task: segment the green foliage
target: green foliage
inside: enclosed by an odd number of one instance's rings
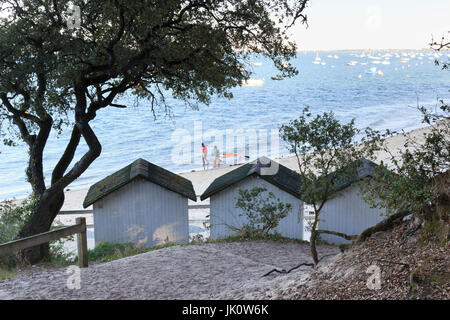
[[[50,242],[50,259],[49,264],[56,266],[64,266],[73,264],[77,259],[76,253],[71,252],[67,252],[64,247],[65,243],[69,241],[74,241],[76,236],[72,235],[71,236],[63,238]],[[62,223],[58,222],[53,224],[56,227],[62,226]]]
[[[149,248],[144,247],[137,245],[133,243],[112,243],[104,242],[96,245],[94,249],[88,249],[88,257],[89,261],[98,262],[104,262],[118,259],[143,253],[168,247],[176,246],[178,244],[170,243]]]
[[[297,119],[291,121],[286,125],[282,125],[280,129],[281,137],[287,144],[290,152],[296,155],[300,176],[302,197],[305,202],[312,205],[317,216],[325,202],[332,198],[344,183],[355,179],[360,161],[363,157],[369,158],[373,155],[370,150],[357,147],[355,137],[361,132],[355,126],[354,119],[346,124],[341,124],[332,111],[314,116],[308,108],[304,108],[302,115]]]
[[[0,203],[0,243],[4,243],[15,240],[20,230],[32,213],[38,201],[32,196],[30,196],[18,204],[11,200],[6,200]],[[74,240],[74,235],[56,240],[50,243],[50,264],[55,265],[67,265],[73,263],[74,259],[74,254],[65,252],[64,247],[64,242]],[[0,257],[0,266],[2,265],[7,268],[12,268],[22,263],[16,254],[5,257]],[[60,223],[55,223],[56,227],[60,226]]]
[[[247,235],[242,233],[237,235],[230,236],[223,238],[215,240],[208,240],[207,243],[220,243],[250,241],[269,241],[288,242],[292,242],[302,244],[308,244],[309,242],[304,240],[298,239],[293,239],[281,236],[278,232],[274,232],[269,234],[254,233]]]
[[[416,136],[412,133],[405,134],[406,138],[404,149],[398,150],[397,154],[393,153],[386,143],[386,138],[397,133],[388,130],[384,133],[373,131],[370,139],[367,143],[372,147],[385,152],[388,156],[386,162],[382,163],[374,172],[374,179],[366,183],[363,188],[366,201],[374,207],[383,208],[390,215],[400,210],[404,210],[416,213],[436,212],[437,201],[445,186],[440,187],[439,176],[445,173],[450,168],[450,109],[448,105],[442,104],[439,113],[423,107],[419,108],[423,115],[423,122],[429,125],[430,130],[424,132],[422,136]]]
[[[16,238],[18,232],[25,222],[29,217],[33,210],[36,204],[36,200],[32,197],[28,197],[23,201],[19,204],[15,203],[11,200],[6,200],[0,203],[0,243],[12,241]]]
[[[134,244],[130,243],[108,243],[100,243],[96,245],[94,249],[88,249],[88,257],[89,261],[93,261],[102,262],[113,260],[128,256],[137,254],[149,251],[149,249],[140,248]]]
[[[0,280],[2,280],[14,277],[15,276],[17,276],[15,275],[17,274],[12,271],[8,269],[2,269],[0,266]]]
[[[235,207],[242,210],[239,214],[239,216],[244,217],[246,222],[239,231],[242,236],[247,237],[260,236],[264,237],[269,235],[273,229],[277,227],[279,223],[279,221],[288,215],[292,208],[291,204],[282,202],[271,192],[267,192],[267,189],[262,187],[254,187],[250,190],[244,189],[238,189],[239,195]]]
[[[0,203],[0,243],[4,243],[15,240],[19,231],[31,214],[36,204],[34,197],[30,196],[18,204],[11,200],[6,200]],[[2,265],[7,268],[11,268],[17,265],[19,262],[17,255],[0,257],[0,266]]]
[[[327,201],[337,196],[340,189],[352,181],[358,181],[358,168],[361,167],[363,158],[370,159],[373,155],[373,149],[367,148],[362,148],[356,144],[355,138],[361,132],[355,126],[354,118],[348,124],[341,124],[332,111],[314,116],[307,106],[299,118],[291,121],[286,125],[282,125],[280,129],[281,137],[288,145],[290,151],[296,155],[300,176],[302,200],[314,208],[314,220],[308,221],[311,232],[311,239],[310,243],[312,255],[315,265],[319,262],[316,249],[316,231],[319,223],[321,210]]]

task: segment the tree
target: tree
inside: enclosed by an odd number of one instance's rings
[[[61,1],[39,0],[1,0],[0,5],[6,16],[0,20],[0,116],[5,143],[11,146],[22,140],[29,148],[27,175],[37,202],[36,208],[18,235],[24,237],[48,231],[64,200],[64,188],[77,179],[101,153],[101,145],[90,124],[100,110],[112,107],[127,107],[116,103],[117,98],[127,92],[138,99],[149,101],[152,111],[158,104],[167,107],[164,98],[168,93],[194,107],[199,103],[209,103],[212,94],[232,98],[230,90],[249,77],[251,72],[244,70],[244,63],[256,52],[271,59],[284,76],[294,76],[297,72],[287,61],[296,54],[296,45],[287,40],[287,30],[298,20],[306,22],[304,11],[308,0],[295,1],[283,0],[272,1],[262,0],[191,0],[187,1],[165,0],[110,0],[106,1],[90,0]],[[51,130],[69,130],[71,137],[53,170],[50,183],[45,182],[43,170],[43,155]],[[25,258],[33,264],[48,256],[48,244],[25,250]],[[80,18],[74,23],[68,23],[66,17],[72,3],[80,11]],[[78,161],[74,161],[75,153],[82,138],[90,148]]]
[[[357,178],[357,169],[362,165],[361,161],[363,157],[370,157],[372,153],[369,148],[361,148],[356,145],[355,138],[360,131],[355,126],[354,119],[346,124],[341,124],[335,117],[334,112],[326,112],[321,115],[314,116],[310,113],[309,108],[305,108],[299,118],[291,121],[286,125],[282,125],[280,129],[281,137],[288,144],[290,152],[294,153],[297,159],[301,183],[302,200],[314,208],[314,220],[311,225],[311,236],[310,243],[312,256],[316,266],[319,261],[316,249],[316,239],[319,233],[329,233],[350,239],[350,236],[340,233],[324,230],[317,230],[320,219],[320,214],[326,202],[338,195],[338,192],[342,185]]]
[[[401,211],[420,213],[435,211],[437,198],[441,195],[439,186],[443,177],[450,167],[450,109],[448,105],[442,104],[438,113],[429,108],[423,107],[417,108],[422,112],[423,120],[430,128],[420,135],[413,133],[402,133],[405,137],[404,149],[398,150],[398,154],[393,153],[391,148],[386,144],[386,138],[398,133],[387,130],[384,134],[374,130],[371,134],[370,144],[377,144],[376,148],[386,153],[387,157],[373,172],[373,179],[364,185],[365,200],[374,207],[383,208],[388,216],[395,214]]]
[[[363,186],[365,199],[373,207],[383,208],[386,212],[390,222],[394,222],[396,216],[401,217],[405,215],[413,214],[415,218],[411,230],[417,230],[423,224],[436,219],[448,224],[450,213],[450,195],[449,191],[450,179],[450,106],[441,99],[436,108],[420,106],[416,107],[422,114],[422,123],[426,124],[429,129],[419,136],[413,133],[401,132],[405,137],[404,149],[400,150],[395,155],[386,143],[386,138],[398,133],[387,130],[383,133],[376,131],[371,131],[367,142],[371,148],[383,151],[387,156],[387,160],[374,170],[372,180]],[[450,47],[450,42],[442,37],[440,44],[432,39],[431,46],[438,51]],[[380,229],[374,227],[361,234],[360,238],[363,239]],[[448,63],[442,63],[443,70],[448,70]],[[447,234],[443,234],[444,240],[447,238]],[[441,65],[441,63],[436,60],[436,65]],[[385,228],[389,225],[381,226]]]

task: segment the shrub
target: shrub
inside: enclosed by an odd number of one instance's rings
[[[374,178],[364,186],[364,193],[366,201],[373,206],[385,209],[389,216],[399,211],[407,211],[423,216],[427,213],[439,211],[439,207],[449,203],[447,182],[444,177],[448,176],[448,171],[450,164],[450,107],[442,102],[439,113],[423,107],[419,108],[423,115],[423,122],[429,125],[429,130],[424,132],[421,140],[412,133],[407,133],[403,151],[399,149],[398,154],[393,154],[386,143],[386,137],[392,136],[395,132],[387,131],[383,134],[375,131],[371,133],[371,138],[368,143],[375,145],[377,149],[384,151],[388,156],[388,163],[381,163],[374,172]]]
[[[282,202],[271,192],[267,192],[267,189],[262,187],[254,187],[250,190],[244,189],[238,189],[239,195],[235,207],[243,211],[238,216],[246,218],[246,223],[238,230],[240,235],[250,238],[262,236],[263,237],[269,236],[273,229],[277,227],[280,220],[287,216],[291,210],[291,204]]]
[[[23,200],[19,205],[12,200],[6,200],[0,203],[0,243],[4,243],[15,240],[20,230],[32,212],[36,203],[35,198],[31,196]],[[10,269],[14,267],[20,262],[17,254],[0,257],[0,267]]]
[[[169,243],[152,247],[151,248],[143,247],[133,243],[115,243],[103,242],[97,244],[94,249],[88,249],[88,257],[89,261],[105,262],[122,258],[139,254],[154,250],[155,250],[178,245],[175,243]]]

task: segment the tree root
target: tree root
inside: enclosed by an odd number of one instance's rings
[[[317,235],[322,233],[327,234],[335,235],[350,241],[355,240],[358,238],[358,235],[349,235],[342,233],[334,231],[324,230],[318,230],[314,231]]]
[[[301,267],[302,266],[306,266],[313,267],[314,265],[314,263],[303,263],[299,265],[290,269],[287,271],[283,269],[282,270],[274,269],[263,275],[262,277],[265,277],[275,272],[278,273],[283,274],[287,274]]]
[[[391,229],[397,225],[401,222],[403,218],[411,214],[409,211],[401,211],[391,216],[380,222],[374,226],[366,229],[357,237],[356,241],[357,243],[361,243],[368,239],[369,237],[378,232],[382,231],[386,231]]]

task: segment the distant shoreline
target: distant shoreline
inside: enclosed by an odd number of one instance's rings
[[[412,51],[434,51],[433,49],[429,48],[415,48],[395,49],[385,49],[365,48],[366,49],[360,48],[357,48],[353,49],[311,49],[299,50],[295,51],[298,53],[309,52],[342,52],[363,51]],[[443,51],[450,51],[448,50],[440,50]]]

